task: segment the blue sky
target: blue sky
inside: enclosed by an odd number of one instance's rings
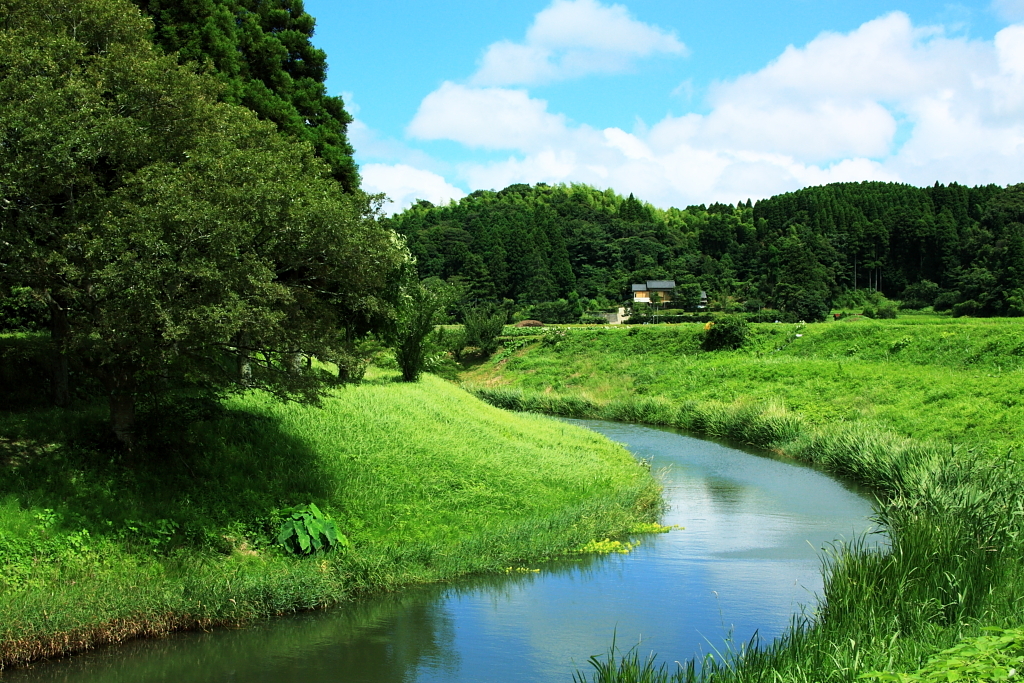
[[[638,196],[660,206],[757,198],[824,182],[875,179],[911,182],[1010,183],[1024,181],[1024,22],[1024,0],[966,2],[785,0],[770,3],[637,0],[617,3],[594,0],[403,2],[381,0],[371,3],[306,0],[307,10],[317,18],[316,44],[328,52],[330,94],[343,94],[357,120],[350,131],[367,190],[387,192],[397,210],[418,197],[441,203],[475,189],[498,189],[513,182],[583,182]]]

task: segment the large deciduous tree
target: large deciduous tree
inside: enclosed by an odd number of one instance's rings
[[[182,385],[217,391],[259,386],[293,398],[314,399],[330,378],[325,372],[297,370],[301,359],[333,360],[345,354],[345,345],[366,332],[387,326],[394,317],[400,276],[408,257],[399,239],[375,220],[376,200],[360,193],[345,193],[310,145],[285,136],[244,108],[217,102],[217,81],[179,66],[174,58],[160,54],[147,39],[150,25],[127,0],[0,0],[0,260],[2,285],[29,287],[50,306],[55,354],[73,358],[98,379],[108,395],[113,431],[130,444],[138,392]]]

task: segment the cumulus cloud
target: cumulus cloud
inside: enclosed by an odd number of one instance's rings
[[[408,132],[424,139],[450,139],[473,147],[513,150],[514,156],[500,161],[462,164],[458,174],[470,187],[499,188],[515,182],[584,182],[634,193],[662,206],[763,197],[805,186],[839,181],[890,180],[924,185],[934,182],[1007,183],[1024,181],[1024,25],[1008,25],[990,41],[948,36],[941,27],[915,27],[907,15],[897,12],[877,18],[848,33],[824,33],[802,47],[791,46],[763,69],[712,85],[707,94],[707,113],[665,117],[653,126],[628,132],[614,127],[602,131],[572,123],[524,90],[446,84],[426,98]]]
[[[388,214],[405,209],[418,199],[423,199],[436,204],[446,204],[453,199],[457,200],[465,196],[465,192],[449,183],[441,176],[435,173],[402,164],[367,164],[360,167],[362,179],[362,188],[369,193],[385,193],[389,199],[384,208]]]
[[[617,73],[629,70],[637,59],[660,53],[680,55],[686,52],[685,46],[671,33],[634,19],[625,6],[616,4],[608,6],[594,0],[555,0],[551,5],[537,14],[522,43],[500,41],[488,47],[481,61],[480,68],[471,79],[472,84],[490,86],[527,85],[553,82],[596,73]]]
[[[435,171],[442,170],[442,165],[421,150],[411,147],[403,141],[380,136],[379,132],[367,126],[365,122],[357,118],[347,127],[348,138],[356,153],[356,158],[359,163],[381,162],[394,163],[399,163]]]
[[[406,131],[412,136],[427,140],[448,139],[473,147],[492,149],[532,149],[565,136],[568,132],[565,116],[548,113],[546,101],[530,98],[526,91],[500,88],[474,88],[445,81],[440,88],[425,97]]]

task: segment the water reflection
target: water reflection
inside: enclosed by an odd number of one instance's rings
[[[838,538],[850,538],[869,529],[870,502],[859,492],[816,471],[667,431],[610,423],[575,421],[621,442],[662,472],[670,507],[665,523],[685,525],[686,530],[648,538],[631,554],[543,565],[541,573],[471,579],[454,586],[418,588],[329,611],[270,621],[243,630],[179,635],[156,641],[145,641],[6,674],[3,681],[127,682],[330,681],[389,683],[568,681],[574,668],[584,666],[588,656],[605,651],[615,631],[620,643],[632,644],[643,638],[643,651],[656,650],[667,662],[725,648],[728,636],[745,643],[756,631],[769,640],[784,631],[792,614],[813,603],[821,586],[819,549]]]
[[[51,681],[58,682],[101,681],[105,683],[251,681],[279,682],[300,680],[295,675],[301,671],[301,678],[314,681],[343,680],[354,683],[415,680],[415,672],[424,667],[435,671],[439,680],[445,680],[460,668],[459,653],[453,646],[455,626],[440,597],[442,589],[434,588],[384,596],[341,609],[318,613],[307,613],[286,619],[269,621],[241,630],[221,630],[198,634],[179,634],[155,641],[136,641],[117,648],[102,650],[60,662],[47,662],[27,670],[7,672],[4,681]]]

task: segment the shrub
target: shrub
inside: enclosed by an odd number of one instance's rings
[[[705,327],[702,347],[708,351],[727,349],[737,349],[744,343],[748,332],[748,324],[744,315],[728,315],[716,321],[709,322]]]
[[[466,329],[452,328],[446,328],[440,325],[435,331],[430,341],[430,346],[434,349],[436,353],[445,354],[450,354],[457,361],[461,361],[462,355],[466,347],[474,344],[468,339],[468,335]]]
[[[935,299],[933,305],[933,309],[938,312],[950,310],[959,300],[961,295],[959,291],[947,291],[939,294]]]
[[[790,317],[808,322],[819,322],[824,320],[832,307],[822,294],[814,291],[799,290],[790,294],[783,302],[785,311]]]
[[[897,316],[897,309],[895,305],[890,302],[882,305],[876,310],[876,319],[895,319]]]
[[[922,280],[918,282],[907,286],[901,296],[902,300],[901,308],[908,309],[921,309],[933,305],[941,290],[938,284],[927,280]]]
[[[502,334],[507,314],[502,310],[496,310],[490,306],[482,306],[467,311],[464,317],[465,333],[465,341],[467,345],[477,347],[484,353],[489,355],[495,352],[499,346],[498,337]]]
[[[39,331],[47,329],[49,318],[49,313],[45,304],[26,287],[15,287],[5,294],[0,292],[0,332]]]
[[[582,312],[577,310],[573,304],[565,299],[538,303],[531,306],[524,312],[526,317],[539,320],[546,324],[567,324],[576,322]]]
[[[395,358],[401,370],[404,381],[416,382],[425,368],[429,344],[428,337],[434,330],[436,325],[442,322],[448,308],[453,302],[457,293],[457,289],[436,278],[418,282],[412,282],[407,285],[407,293],[400,309],[398,324],[394,333]]]
[[[895,303],[887,300],[883,300],[879,304],[877,308],[868,307],[864,307],[861,314],[866,317],[874,319],[895,319],[897,316],[897,308]]]
[[[952,305],[952,317],[974,316],[978,315],[981,311],[983,307],[980,304],[973,300],[969,300]]]

